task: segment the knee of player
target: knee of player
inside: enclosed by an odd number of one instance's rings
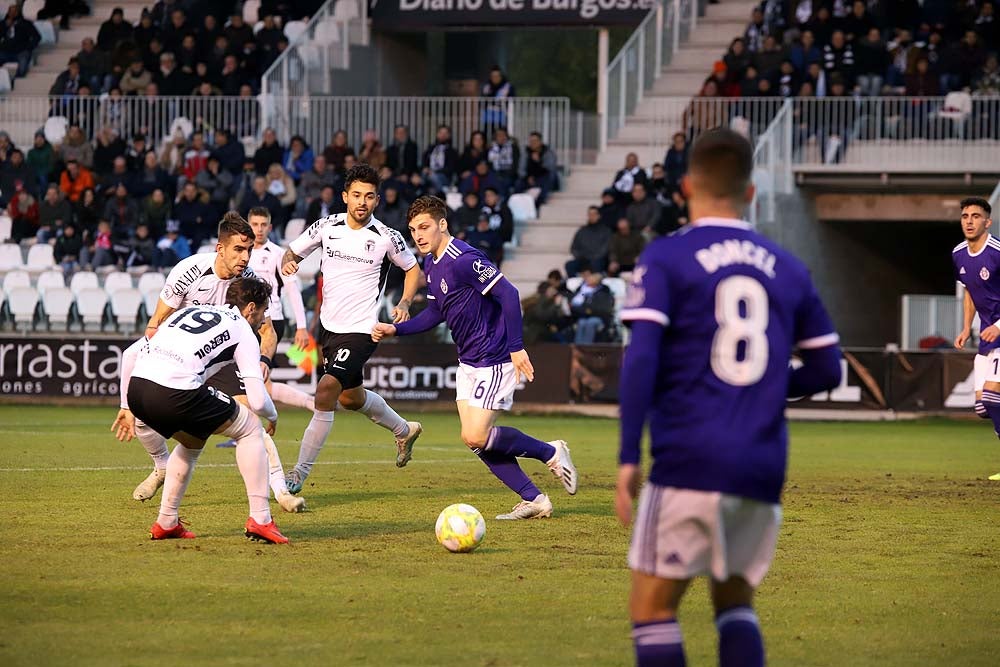
[[[324,411],[334,411],[341,393],[339,383],[334,379],[329,376],[323,376],[317,385],[315,397],[315,406],[317,410]]]
[[[471,430],[463,429],[461,435],[462,439],[466,446],[473,449],[485,447],[488,437],[488,433],[475,430]]]
[[[359,399],[351,394],[343,391],[339,396],[338,400],[341,407],[348,410],[356,411],[361,409],[364,405],[365,401]]]

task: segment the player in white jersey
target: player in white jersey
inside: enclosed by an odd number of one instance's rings
[[[391,263],[406,271],[402,297],[391,313],[395,322],[408,321],[410,303],[417,291],[420,279],[420,269],[400,234],[374,218],[371,214],[378,203],[379,176],[368,164],[359,164],[346,173],[343,197],[349,212],[328,216],[316,221],[298,238],[291,241],[282,261],[282,273],[289,277],[298,271],[298,262],[316,250],[322,251],[323,299],[320,314],[321,326],[320,341],[324,358],[323,374],[319,380],[315,397],[315,412],[303,435],[297,464],[285,480],[292,493],[299,491],[332,428],[335,406],[362,412],[374,422],[392,431],[396,438],[398,467],[404,467],[411,457],[413,444],[423,430],[421,424],[404,420],[379,395],[362,387],[364,365],[377,347],[369,335],[378,320],[377,311]]]
[[[180,262],[171,270],[145,333],[149,340],[156,335],[160,324],[180,307],[203,304],[223,305],[229,284],[236,278],[254,276],[253,271],[248,267],[254,234],[246,221],[234,210],[225,215],[218,229],[217,252],[196,254]],[[137,426],[137,436],[154,461],[154,471],[133,491],[133,498],[143,502],[154,496],[164,481],[166,465],[169,454],[165,439],[141,423]],[[271,469],[271,487],[279,504],[287,511],[299,511],[304,508],[304,501],[293,497],[286,488],[280,459],[272,439],[266,435],[265,442]],[[268,379],[270,362],[276,350],[277,341],[270,319],[266,317],[260,331],[261,343],[260,366],[263,377]],[[212,378],[212,387],[238,399],[245,394],[242,383],[233,365]]]
[[[121,408],[112,427],[120,441],[128,441],[135,435],[139,421],[165,438],[175,438],[179,443],[170,454],[159,514],[149,531],[152,540],[196,537],[179,522],[179,506],[207,438],[215,432],[235,437],[237,464],[245,483],[251,512],[243,531],[248,538],[274,543],[288,543],[272,519],[268,503],[268,465],[259,415],[268,421],[267,434],[274,434],[278,415],[264,387],[264,380],[259,364],[260,348],[254,331],[264,322],[271,286],[255,278],[239,278],[227,286],[224,305],[191,305],[161,321],[162,328],[154,338],[141,338],[123,353],[121,387]],[[247,407],[205,383],[209,377],[232,364],[238,367],[246,386]]]

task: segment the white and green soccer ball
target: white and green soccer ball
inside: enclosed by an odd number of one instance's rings
[[[486,526],[483,516],[477,509],[468,504],[458,503],[446,507],[440,514],[436,522],[435,531],[438,542],[449,551],[457,553],[470,552],[481,544],[485,536]]]

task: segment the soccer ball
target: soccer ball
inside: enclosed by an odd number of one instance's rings
[[[449,551],[459,553],[472,551],[481,544],[485,536],[486,526],[483,516],[477,509],[467,504],[460,503],[448,506],[440,514],[436,522],[435,531],[438,542]]]

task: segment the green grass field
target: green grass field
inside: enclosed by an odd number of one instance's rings
[[[553,519],[505,524],[492,519],[516,501],[459,442],[456,415],[422,414],[425,430],[409,468],[397,470],[389,435],[357,415],[339,415],[332,436],[304,491],[312,511],[275,517],[292,544],[284,547],[252,544],[240,535],[248,508],[232,450],[207,446],[181,510],[198,539],[151,543],[147,535],[158,501],[140,506],[129,495],[150,464],[139,444],[119,445],[109,434],[112,408],[1,407],[0,412],[0,561],[4,572],[0,604],[0,664],[5,665],[553,665],[630,665],[632,658],[625,607],[627,535],[611,512],[617,422],[573,417],[520,417],[505,421],[546,439],[567,438],[582,476],[580,494],[568,498],[540,463],[528,461],[525,467],[556,502]],[[772,665],[996,665],[1000,660],[1000,542],[997,529],[1000,485],[984,479],[1000,469],[1000,444],[984,422],[929,421],[897,424],[795,424],[784,522],[775,563],[760,592],[757,604]],[[487,541],[473,554],[448,554],[434,541],[433,522],[444,505],[471,502],[487,517]],[[681,615],[690,665],[715,665],[715,633],[703,583],[693,586]],[[277,437],[286,464],[294,461],[306,414],[287,410]]]

